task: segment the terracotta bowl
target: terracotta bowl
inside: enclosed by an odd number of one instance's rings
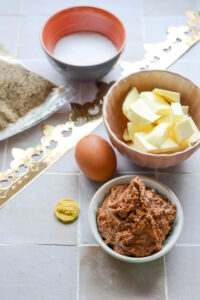
[[[41,43],[48,59],[55,69],[62,73],[67,79],[76,80],[96,80],[106,75],[117,62],[125,45],[126,35],[124,27],[120,20],[117,17],[105,10],[94,7],[81,6],[79,7],[74,7],[63,10],[50,17],[44,26],[41,35]],[[116,46],[116,54],[108,60],[98,64],[82,66],[70,64],[57,59],[53,54],[56,43],[63,37],[69,34],[82,31],[95,32],[105,36]]]
[[[181,152],[177,152],[172,154],[152,154],[141,152],[130,147],[124,142],[122,137],[128,121],[122,112],[122,104],[125,97],[131,88],[135,86],[139,92],[146,91],[150,91],[156,88],[171,90],[181,93],[181,103],[184,105],[189,105],[189,114],[191,115],[197,126],[200,130],[200,89],[193,83],[189,80],[175,73],[164,71],[153,70],[155,71],[144,71],[132,74],[120,80],[112,86],[105,98],[103,110],[104,123],[111,141],[121,154],[128,157],[133,162],[141,166],[151,168],[165,168],[179,164],[194,153],[200,146],[200,141],[196,143],[192,146]]]

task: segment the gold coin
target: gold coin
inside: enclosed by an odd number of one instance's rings
[[[77,203],[73,200],[69,199],[63,199],[56,203],[56,205],[54,210],[56,217],[61,221],[66,223],[71,222],[72,222],[78,217],[79,213],[79,207]]]

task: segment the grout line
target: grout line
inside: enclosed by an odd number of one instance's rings
[[[64,247],[76,247],[79,245],[75,244],[67,244],[51,243],[41,243],[25,242],[18,243],[14,242],[3,242],[5,243],[0,243],[0,247],[3,246],[12,246],[10,247],[17,246],[47,246]]]
[[[80,214],[79,216],[77,226],[77,300],[79,300],[80,281],[80,256],[79,249],[78,245],[80,244],[80,237],[81,221]],[[81,175],[79,171],[78,188],[78,200],[80,212],[81,215]]]
[[[97,244],[80,244],[77,246],[82,247],[99,247],[99,245]]]
[[[80,266],[79,268],[80,260],[79,249],[77,246],[77,290],[76,288],[77,292],[77,296],[76,299],[79,300],[79,289],[80,285],[79,282]]]
[[[20,42],[19,44],[20,38],[21,28],[22,24],[22,20],[21,18],[23,10],[23,4],[24,6],[23,0],[21,0],[20,3],[20,11],[18,15],[19,19],[19,22],[17,34],[17,40],[16,44],[17,42],[15,57],[18,57],[19,51],[19,46]]]
[[[17,15],[23,16],[24,8],[24,0],[20,0],[20,7],[19,14]]]
[[[200,247],[200,244],[177,244],[174,246],[179,247]]]
[[[168,286],[167,281],[166,266],[166,256],[164,256],[164,266],[165,280],[165,296],[166,300],[168,300]]]
[[[196,172],[163,172],[158,170],[158,175],[200,175],[200,173]]]
[[[154,174],[154,173],[153,169],[152,171],[138,171],[132,170],[134,171],[119,171],[119,169],[116,173],[116,175],[125,174],[130,175],[128,174],[132,175],[133,173],[133,175],[142,174]]]
[[[99,245],[97,244],[67,244],[51,243],[39,243],[23,242],[19,243],[13,242],[14,243],[10,242],[3,242],[5,243],[0,243],[0,247],[3,246],[50,246],[67,247],[78,247],[76,248],[81,247],[99,247]]]
[[[65,172],[63,171],[59,172],[58,170],[58,172],[54,171],[47,171],[43,174],[50,175],[69,175],[67,176],[72,175],[80,175],[84,174],[80,171],[69,171]],[[154,173],[153,169],[152,171],[136,171],[132,170],[134,171],[119,171],[115,174],[118,176],[122,175],[121,174],[125,175],[134,174],[132,175],[143,174],[154,174]]]
[[[46,175],[55,175],[68,176],[72,176],[70,175],[76,176],[80,175],[80,172],[76,171],[78,172],[70,172],[72,171],[64,172],[58,172],[54,171],[56,172],[52,171],[53,172],[49,171],[50,172],[47,171],[43,174]]]
[[[47,288],[46,285],[35,285],[27,284],[29,285],[25,284],[27,285],[21,284],[22,285],[18,284],[15,284],[14,287],[17,288],[21,288],[19,287],[25,288],[23,287],[30,288],[40,288],[45,289]],[[66,286],[66,288],[57,287],[52,289],[55,291],[64,291],[68,290]],[[10,284],[1,284],[0,282],[0,288],[5,287],[6,287],[10,288]],[[13,300],[13,297],[12,298]]]
[[[144,53],[145,55],[145,51],[144,47],[146,34],[145,29],[145,22],[144,9],[144,5],[143,0],[141,0],[140,2],[141,8],[140,6],[141,12],[142,27],[142,33],[143,45]]]
[[[0,12],[0,17],[19,17],[17,16],[22,17],[26,17],[30,18],[35,17],[49,17],[54,13],[44,13],[34,14],[36,13],[32,14],[26,13],[25,14],[22,12],[18,12],[20,13],[6,14],[1,14]]]
[[[77,300],[79,300],[79,285],[80,287],[79,282],[80,267],[79,263],[80,265],[80,259],[79,250],[78,246],[80,242],[80,221],[81,223],[80,214],[79,216],[77,226]],[[80,212],[81,212],[81,201],[80,201],[81,179],[80,172],[79,172],[78,189],[78,200]]]
[[[36,58],[32,57],[34,58],[21,58],[22,61],[41,61],[46,62],[48,61],[44,58]],[[199,62],[200,64],[200,59],[196,60],[198,59],[185,59],[180,62],[185,62],[189,63],[193,62],[198,64]],[[23,17],[23,15],[21,16],[17,15],[15,16]],[[1,18],[1,14],[0,16]]]
[[[8,144],[8,139],[6,139],[4,147],[3,159],[2,166],[2,171],[5,171],[6,167],[7,152]]]
[[[79,171],[78,186],[78,200],[80,212],[81,214],[81,175]],[[81,219],[80,218],[80,214],[79,217],[77,227],[77,242],[78,246],[80,243],[80,239],[81,233],[80,229],[81,229],[80,223]]]
[[[200,7],[199,6],[199,1],[198,0],[194,1],[196,2],[196,9],[198,12]]]
[[[10,242],[0,243],[0,246],[53,246],[70,247],[99,247],[99,245],[97,244],[84,244],[78,243],[80,244],[68,244],[50,243],[37,243],[25,242],[19,243],[13,242],[15,243]],[[200,247],[200,244],[176,244],[175,247],[192,247],[190,248],[196,247]]]

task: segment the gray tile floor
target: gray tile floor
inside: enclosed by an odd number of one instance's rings
[[[20,300],[37,299],[48,299],[52,300],[61,299],[76,299],[77,289],[77,251],[76,247],[53,246],[29,245],[0,245],[1,285],[1,299],[9,300],[10,299]]]
[[[166,183],[176,192],[183,206],[185,221],[183,232],[177,246],[163,259],[144,265],[130,265],[119,262],[106,255],[96,244],[90,232],[87,220],[87,212],[90,199],[100,184],[95,184],[86,178],[79,170],[74,159],[74,150],[71,150],[62,158],[0,210],[0,300],[60,300],[121,299],[198,300],[200,292],[200,239],[199,235],[200,227],[199,214],[200,206],[199,202],[200,164],[200,155],[199,151],[179,166],[154,172],[132,164],[117,152],[118,165],[117,175],[126,173],[143,174],[150,176],[155,176],[161,181]],[[121,0],[117,1],[95,0],[33,0],[0,0],[0,43],[4,44],[12,54],[21,59],[26,66],[59,85],[65,84],[65,80],[50,66],[42,52],[39,40],[39,35],[42,26],[48,16],[61,9],[73,5],[94,5],[110,10],[123,20],[127,31],[128,41],[123,57],[129,60],[139,59],[143,57],[143,43],[161,42],[165,37],[166,26],[184,25],[186,21],[185,13],[187,9],[200,9],[200,0],[171,0],[167,1],[149,0]],[[22,134],[0,143],[0,171],[7,169],[12,158],[10,150],[14,147],[26,148],[35,145],[39,142],[41,135],[40,124]],[[184,75],[200,85],[199,67],[200,63],[200,43],[195,46],[169,69]],[[71,197],[79,202],[81,211],[79,218],[74,224],[66,225],[58,222],[54,216],[53,209],[56,202],[63,197]],[[91,101],[95,92],[95,84],[73,84],[79,96],[79,102]],[[48,124],[58,124],[66,121],[67,114],[58,113],[47,120]],[[102,125],[94,132],[108,139],[105,129]],[[107,76],[107,80],[113,80],[120,71],[116,68]]]
[[[87,299],[88,300],[94,300],[92,299],[100,300],[105,297],[110,300],[133,299],[148,299],[152,300],[159,299],[165,299],[165,275],[163,258],[151,263],[134,265],[133,265],[118,261],[105,254],[99,247],[89,246],[79,248],[80,273],[79,277],[80,283],[79,295],[81,300]]]

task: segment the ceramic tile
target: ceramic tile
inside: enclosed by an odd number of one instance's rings
[[[10,4],[7,0],[0,0],[0,7],[1,7],[0,11],[0,15],[15,15],[20,13],[21,3],[22,5],[22,0],[12,0],[12,3],[10,0]]]
[[[199,42],[196,44],[191,48],[180,58],[179,62],[185,61],[187,60],[191,61],[191,59],[194,63],[196,63],[194,62],[199,63],[200,59],[199,52],[200,54],[200,44]]]
[[[23,16],[21,19],[21,31],[19,40],[19,44],[17,56],[21,59],[41,59],[45,58],[45,54],[44,53],[42,47],[40,43],[40,37],[41,31],[45,23],[48,18],[47,16],[33,16],[31,17],[27,16]]]
[[[0,43],[14,56],[16,56],[17,46],[18,35],[19,27],[19,21],[20,23],[19,17],[13,16],[0,16]],[[1,3],[0,6],[1,7]]]
[[[132,299],[140,299],[165,300],[164,279],[164,269],[163,258],[147,264],[129,264],[121,262],[107,255],[103,250],[98,247],[79,247],[80,255],[80,275],[79,284],[80,288],[79,295],[79,300],[97,300],[102,299],[105,297],[110,300],[125,299],[127,300]]]
[[[89,227],[88,218],[88,210],[90,202],[92,198],[95,193],[103,184],[104,183],[100,183],[94,182],[89,179],[85,176],[81,174],[80,181],[80,208],[82,213],[81,214],[79,221],[80,222],[79,231],[80,238],[79,239],[81,244],[96,244],[96,242],[92,235],[91,231]]]
[[[0,211],[1,226],[0,229],[0,239],[1,243],[9,243],[54,244],[58,244],[73,245],[77,243],[77,221],[69,224],[60,223],[54,215],[54,209],[56,202],[63,198],[68,197],[78,201],[78,186],[79,180],[78,176],[72,175],[46,174],[42,175],[28,186],[5,206]]]
[[[181,203],[183,209],[184,217],[184,224],[183,231],[180,238],[178,242],[180,244],[200,244],[200,238],[199,233],[200,229],[199,214],[200,207],[199,196],[199,189],[200,175],[184,174],[158,174],[158,180],[159,180],[167,185],[172,189],[179,199]]]
[[[168,291],[168,299],[171,300],[178,300],[176,299],[187,300],[191,299],[195,300],[199,300],[200,288],[199,280],[200,276],[200,258],[199,254],[200,248],[198,247],[176,247],[166,256],[166,268]]]
[[[75,159],[74,154],[75,149],[73,147],[72,149],[68,151],[65,155],[56,162],[49,168],[48,167],[48,172],[79,172],[79,168],[77,164]]]
[[[137,60],[143,59],[144,55],[143,38],[143,24],[142,19],[138,17],[134,17],[130,15],[130,17],[128,18],[123,18],[122,20],[126,30],[127,37],[125,49],[121,57],[122,60],[126,60],[131,62]]]
[[[20,300],[35,299],[40,300],[44,299],[53,300],[57,299],[62,300],[66,299],[75,300],[76,298],[76,285],[77,281],[76,266],[76,261],[77,253],[75,247],[50,246],[22,245],[0,246],[0,262],[1,266],[0,270],[1,284],[1,300],[12,300],[10,299]]]
[[[138,16],[142,16],[142,8],[141,1],[139,0],[125,0],[116,2],[115,0],[105,1],[107,0],[100,0],[102,1],[96,0],[83,0],[85,6],[86,5],[91,5],[102,8],[103,9],[108,10],[112,13],[117,15],[117,17],[121,18],[122,22],[125,18],[134,18]]]
[[[80,243],[83,244],[96,244],[96,242],[92,235],[89,225],[88,220],[88,211],[91,200],[95,193],[104,183],[104,182],[100,183],[94,182],[86,177],[85,175],[81,175],[80,180],[80,202],[81,214],[80,219],[79,221],[81,226],[78,228],[80,228],[79,232],[80,238]],[[151,174],[145,175],[147,176],[154,177],[154,174],[150,173]],[[119,176],[126,175],[125,173],[121,174],[120,173],[115,176]],[[134,174],[137,175],[137,173]]]
[[[200,86],[199,70],[200,66],[200,61],[178,61],[168,69],[172,70],[171,71],[178,73],[187,78],[191,80],[196,84],[199,86]]]
[[[160,15],[165,16],[165,15],[174,16],[185,15],[186,10],[196,10],[197,8],[197,4],[196,0],[181,0],[183,1],[177,0],[178,1],[171,0],[167,1],[151,0],[142,0],[143,2],[143,11],[144,15],[156,16]]]
[[[44,0],[36,1],[28,0],[24,0],[23,13],[26,15],[45,15],[54,14],[60,10],[73,6],[81,5],[83,1],[79,0],[61,0],[57,1],[51,0]]]
[[[163,171],[161,172],[170,172],[177,173],[181,172],[185,173],[187,172],[192,173],[200,173],[200,151],[197,150],[193,155],[184,161],[180,164],[176,166],[161,170]]]
[[[23,286],[12,287],[8,286],[1,286],[1,300],[14,300],[12,299],[19,300],[42,300],[46,299],[51,300],[64,300],[68,299],[70,292],[67,288],[63,289],[55,289],[43,287],[33,287],[27,286],[29,287]],[[74,291],[71,291],[70,300],[76,300],[76,298]]]
[[[175,16],[177,17],[169,16],[159,16],[153,17],[149,16],[145,16],[144,19],[144,39],[145,43],[158,43],[164,41],[166,38],[166,29],[167,27],[180,26],[185,26],[187,23],[187,17],[181,16]]]

